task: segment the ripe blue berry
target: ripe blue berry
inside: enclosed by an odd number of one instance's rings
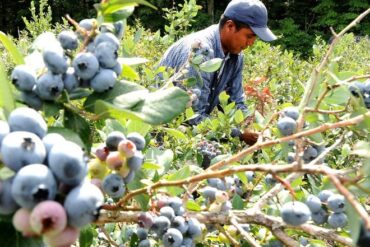
[[[342,213],[333,213],[329,216],[328,221],[328,223],[331,227],[336,228],[341,228],[347,225],[348,220],[346,214]]]
[[[24,208],[31,209],[37,204],[42,201],[49,200],[54,200],[57,192],[57,183],[52,173],[46,165],[40,164],[31,164],[20,169],[15,176],[14,179],[11,191],[13,197],[17,204]]]
[[[296,121],[293,119],[289,117],[284,117],[278,120],[277,126],[279,130],[283,136],[287,136],[291,135],[296,131],[297,125]]]
[[[111,175],[106,176],[103,181],[103,191],[111,197],[115,199],[121,198],[124,195],[125,191],[125,185],[123,180],[122,177],[116,174],[109,174]]]
[[[104,201],[104,197],[102,193],[99,188],[94,185],[90,183],[83,183],[70,191],[66,198],[64,203],[64,207],[67,213],[68,219],[68,223],[70,226],[79,228],[84,226],[96,220],[99,216],[99,212]]]
[[[145,138],[140,134],[136,132],[133,132],[127,135],[127,139],[131,141],[136,144],[136,149],[139,151],[143,150],[146,144]]]
[[[311,216],[311,214],[310,210],[305,204],[301,202],[296,201],[294,202],[289,202],[284,204],[281,209],[281,216],[285,223],[296,226],[303,224],[309,220]]]
[[[9,116],[8,122],[11,132],[18,131],[25,131],[33,133],[42,138],[46,135],[47,129],[47,125],[45,121],[42,117],[36,110],[26,107],[21,107],[12,111]]]

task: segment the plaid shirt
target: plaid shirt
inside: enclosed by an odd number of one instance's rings
[[[226,91],[230,97],[229,100],[235,102],[237,108],[246,112],[247,108],[244,104],[245,97],[242,82],[243,55],[224,54],[221,44],[219,26],[216,24],[197,32],[186,36],[174,43],[165,53],[159,64],[161,66],[172,67],[177,72],[188,60],[189,55],[192,49],[191,46],[196,41],[201,41],[201,47],[206,47],[212,49],[213,53],[207,58],[219,58],[223,59],[223,63],[218,71],[210,73],[205,72],[201,72],[202,83],[198,81],[197,85],[201,90],[201,94],[198,100],[197,104],[193,105],[194,111],[200,115],[190,121],[191,124],[197,124],[211,113],[214,108],[219,104],[219,96],[222,91]],[[188,67],[189,72],[187,76],[198,78],[197,73],[192,67]]]

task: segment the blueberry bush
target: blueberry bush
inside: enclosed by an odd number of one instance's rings
[[[17,40],[0,32],[1,50],[5,52],[0,61],[0,237],[4,246],[167,246],[370,246],[369,194],[370,146],[368,141],[370,126],[370,43],[368,39],[357,40],[349,33],[370,11],[358,15],[354,21],[334,35],[333,43],[327,44],[318,38],[314,46],[314,56],[305,61],[278,47],[259,42],[245,52],[244,86],[249,113],[235,109],[225,92],[220,95],[220,109],[195,127],[185,124],[195,115],[191,106],[196,103],[200,92],[192,78],[183,79],[189,65],[206,72],[216,71],[220,65],[220,59],[208,59],[209,51],[194,43],[188,62],[177,72],[156,66],[158,57],[173,40],[142,28],[140,24],[127,26],[126,20],[138,5],[154,8],[149,2],[142,0],[109,0],[95,4],[96,18],[77,20],[67,14],[63,24],[37,32],[45,23],[41,20],[26,23],[33,31]],[[197,5],[183,4],[184,12],[196,13]],[[168,10],[167,19],[176,24],[176,13]],[[175,34],[174,25],[168,25],[168,34]],[[172,86],[176,79],[180,87]]]

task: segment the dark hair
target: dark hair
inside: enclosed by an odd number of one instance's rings
[[[223,15],[222,14],[219,22],[220,29],[221,28],[224,26],[226,22],[230,20],[234,22],[237,30],[238,31],[242,28],[249,28],[249,25],[246,24],[239,21],[233,20],[233,19]]]

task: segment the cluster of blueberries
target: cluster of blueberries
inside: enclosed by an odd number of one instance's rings
[[[344,196],[339,194],[336,194],[329,190],[323,190],[317,196],[313,195],[309,195],[304,203],[298,201],[290,202],[284,204],[281,209],[281,216],[285,223],[296,226],[306,223],[311,218],[314,223],[319,225],[327,223],[333,228],[342,228],[346,226],[348,221],[345,212],[346,202]]]
[[[149,233],[153,239],[162,240],[162,245],[166,247],[193,247],[202,234],[203,225],[195,218],[184,217],[185,209],[182,200],[177,197],[162,197],[155,201],[155,205],[159,212],[158,216],[148,212],[146,212],[141,214],[138,218],[138,223],[139,227],[135,231],[130,234],[135,233],[137,234],[139,241],[138,247],[146,247],[155,246],[155,244],[148,239]]]
[[[112,88],[115,84],[122,71],[122,67],[118,61],[118,52],[120,45],[120,41],[118,35],[121,31],[115,32],[111,32],[107,28],[95,31],[96,19],[85,19],[79,22],[79,32],[75,32],[70,30],[65,30],[61,32],[56,36],[52,33],[46,32],[38,36],[34,43],[33,51],[26,60],[25,64],[17,65],[13,70],[11,74],[11,80],[15,87],[21,91],[20,97],[24,103],[35,109],[39,109],[43,106],[43,101],[55,101],[61,94],[64,88],[69,94],[80,87],[89,87],[96,92],[104,92]],[[43,66],[35,66],[33,61],[36,56],[42,61]],[[88,37],[90,42],[86,45],[83,41]],[[123,25],[118,25],[115,29],[123,29]],[[85,35],[80,35],[82,31]],[[76,50],[80,47],[79,51]]]
[[[222,149],[222,145],[216,141],[206,141],[206,140],[198,143],[196,147],[197,152],[203,157],[202,166],[203,168],[207,168],[210,164],[212,159],[216,157],[217,156],[222,154],[221,147]]]
[[[132,132],[126,136],[120,131],[113,131],[107,135],[106,141],[95,150],[95,156],[97,157],[89,162],[89,173],[93,183],[102,188],[103,192],[113,199],[120,199],[125,193],[126,189],[125,185],[131,182],[135,177],[135,173],[141,168],[144,161],[144,156],[142,152],[146,144],[145,138],[140,134],[136,132]]]
[[[0,215],[13,215],[13,226],[26,237],[42,236],[45,243],[51,246],[68,246],[75,242],[79,235],[79,229],[97,219],[100,208],[104,201],[103,193],[93,184],[84,181],[87,174],[87,162],[85,154],[81,147],[56,133],[47,133],[47,124],[39,113],[32,108],[22,107],[14,110],[9,114],[8,122],[0,121],[0,151],[2,164],[14,172],[12,176],[0,181]]]
[[[362,98],[367,109],[370,109],[370,80],[368,80],[364,83],[359,82],[355,82],[349,86],[349,90],[354,97],[358,98],[362,97]]]

